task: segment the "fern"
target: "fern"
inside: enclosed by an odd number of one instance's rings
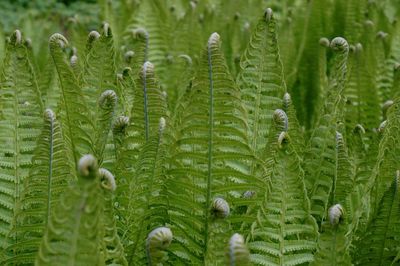
[[[85,152],[89,152],[91,149],[91,145],[92,141],[88,135],[87,131],[91,132],[93,129],[88,108],[83,98],[81,89],[78,85],[78,82],[63,52],[63,48],[68,45],[68,41],[60,34],[56,33],[51,36],[49,42],[50,52],[56,67],[61,86],[61,98],[64,109],[61,116],[64,138],[70,147],[69,150],[72,151],[72,155],[74,159],[74,165],[77,165],[77,157]]]
[[[164,118],[160,118],[159,127],[159,134],[150,138],[143,148],[140,154],[134,171],[135,175],[126,180],[120,187],[118,199],[119,201],[118,212],[122,218],[120,226],[122,233],[122,239],[125,243],[129,264],[142,264],[146,262],[145,242],[146,232],[155,227],[165,225],[167,218],[167,207],[161,202],[166,200],[165,195],[164,188],[165,179],[163,175],[165,166],[165,147],[164,132],[166,122]]]
[[[0,117],[0,143],[1,147],[0,160],[0,180],[1,184],[0,195],[0,247],[4,248],[15,241],[14,237],[7,241],[5,240],[11,230],[19,208],[18,202],[22,195],[23,187],[23,182],[27,178],[35,145],[36,139],[40,132],[40,124],[41,101],[39,92],[34,77],[33,70],[28,58],[26,45],[25,47],[20,31],[16,29],[6,46],[6,52],[4,60],[1,80],[0,97],[1,114]]]
[[[282,106],[282,101],[283,95],[286,91],[281,60],[280,61],[279,51],[276,34],[276,23],[271,9],[267,9],[258,24],[241,61],[241,72],[239,75],[238,83],[241,89],[242,97],[248,111],[249,130],[249,134],[251,141],[251,146],[255,153],[258,155],[265,145],[265,135],[268,134],[269,122],[272,116],[274,110]]]
[[[267,194],[263,202],[257,219],[248,238],[249,242],[248,246],[252,252],[251,258],[252,262],[258,265],[299,265],[313,261],[313,253],[316,247],[315,242],[317,235],[317,226],[315,221],[311,214],[310,203],[306,192],[304,180],[304,173],[301,168],[299,158],[294,148],[290,142],[290,131],[288,131],[288,123],[286,114],[281,110],[275,110],[274,122],[269,137],[269,145],[270,149],[267,151],[269,159],[266,162],[269,170],[266,173],[271,181],[271,193]]]
[[[307,188],[310,196],[312,212],[315,217],[319,220],[323,219],[327,210],[328,200],[332,190],[335,168],[335,137],[338,123],[343,121],[344,106],[344,102],[342,97],[347,70],[346,66],[349,47],[345,39],[339,37],[332,40],[331,45],[332,49],[336,52],[333,68],[331,72],[329,88],[327,92],[327,97],[324,106],[323,114],[320,118],[319,124],[314,130],[313,134],[310,141],[310,147],[309,158],[307,157],[305,168],[308,176],[307,181]]]
[[[355,254],[355,260],[358,265],[390,265],[394,261],[397,247],[399,246],[399,240],[397,237],[400,231],[399,216],[399,195],[398,191],[399,187],[399,174],[398,171],[391,185],[382,198],[379,204],[379,209],[369,225],[365,235],[360,240],[357,246],[357,254]]]
[[[79,177],[76,183],[75,181],[62,196],[58,205],[52,214],[41,243],[35,262],[35,264],[42,265],[95,265],[99,264],[101,260],[100,253],[100,240],[101,212],[103,208],[103,201],[99,199],[101,193],[99,175],[99,171],[96,159],[91,155],[84,155],[79,162]]]
[[[59,202],[60,194],[64,191],[67,186],[68,182],[76,179],[71,170],[70,158],[65,159],[65,144],[63,140],[60,125],[52,110],[46,109],[44,116],[44,125],[32,158],[32,167],[30,168],[29,175],[24,181],[24,188],[20,203],[21,208],[13,222],[14,226],[8,237],[13,240],[13,244],[4,251],[8,258],[2,263],[9,264],[31,264],[33,263],[42,237],[46,228],[49,224],[49,219]]]
[[[199,264],[202,260],[206,264],[212,262],[217,263],[222,256],[218,255],[221,251],[220,242],[216,239],[224,239],[229,230],[226,218],[218,218],[212,213],[213,209],[212,204],[217,197],[222,198],[231,206],[235,205],[235,200],[241,200],[232,193],[242,193],[258,181],[253,177],[249,176],[244,161],[250,159],[246,136],[247,125],[244,119],[244,110],[240,104],[238,91],[228,73],[226,65],[220,50],[220,36],[214,32],[209,39],[206,50],[203,54],[198,72],[189,95],[189,103],[183,111],[182,123],[177,134],[177,140],[171,151],[171,164],[167,186],[174,189],[168,190],[169,212],[171,223],[171,229],[174,233],[176,240],[172,243],[171,248],[176,260],[186,263]]]

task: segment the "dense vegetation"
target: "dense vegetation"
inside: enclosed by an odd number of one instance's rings
[[[37,5],[24,2],[17,8],[1,18],[0,43],[1,68],[0,87],[0,263],[4,265],[362,265],[400,265],[400,24],[397,20],[400,10],[397,0],[292,0],[280,1],[170,0],[127,0],[113,1],[99,0],[98,3],[72,3],[68,6],[54,1]]]

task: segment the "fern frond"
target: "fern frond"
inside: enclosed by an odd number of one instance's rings
[[[313,254],[316,247],[315,241],[317,237],[318,231],[316,223],[311,214],[310,204],[304,182],[304,173],[301,168],[299,156],[291,143],[290,131],[287,131],[287,118],[285,113],[281,110],[277,110],[275,119],[270,131],[269,137],[268,148],[266,148],[267,158],[266,162],[268,171],[265,173],[271,181],[271,192],[266,195],[261,205],[258,216],[248,236],[249,241],[248,246],[252,253],[251,260],[254,264],[261,265],[301,265],[304,263],[309,263],[313,261]],[[286,141],[281,142],[283,135]]]
[[[98,101],[97,115],[95,127],[95,136],[93,139],[95,140],[94,147],[95,154],[98,159],[100,164],[103,162],[103,155],[107,142],[109,133],[111,129],[115,111],[117,103],[117,96],[115,92],[111,90],[105,90],[101,95]]]
[[[167,218],[167,209],[162,202],[166,201],[164,189],[165,178],[163,177],[165,165],[165,142],[164,138],[165,122],[165,118],[160,118],[159,125],[159,134],[151,137],[143,147],[139,155],[134,171],[129,178],[125,178],[117,191],[119,204],[118,211],[122,219],[119,226],[122,234],[122,239],[125,244],[129,264],[141,264],[146,262],[145,241],[146,233],[152,228],[165,225]]]
[[[134,98],[133,106],[130,119],[131,123],[127,129],[127,135],[124,141],[124,157],[121,163],[124,164],[123,169],[127,165],[132,165],[137,159],[138,154],[144,145],[157,130],[159,126],[159,119],[162,117],[168,118],[165,95],[162,91],[155,75],[154,65],[149,62],[144,63],[138,80],[135,85],[137,85]]]
[[[276,32],[276,23],[271,9],[267,9],[258,23],[253,35],[250,40],[248,47],[242,57],[240,65],[241,69],[238,78],[238,83],[241,90],[241,96],[248,112],[249,134],[253,151],[258,154],[262,151],[265,145],[265,136],[268,135],[269,126],[269,122],[275,109],[282,107],[282,99],[286,89],[283,73],[282,63],[280,58]]]
[[[104,203],[104,207],[102,217],[102,225],[104,229],[102,244],[102,248],[104,260],[106,265],[110,265],[117,266],[115,265],[127,266],[128,263],[125,257],[124,250],[119,236],[117,231],[117,227],[115,219],[114,208],[114,196],[113,194],[116,189],[116,183],[115,178],[107,169],[99,168],[99,176],[101,184],[103,191]]]
[[[345,214],[340,204],[336,204],[329,209],[329,215],[330,221],[325,221],[322,225],[321,229],[321,233],[318,242],[318,249],[315,255],[315,261],[310,265],[345,265],[349,266],[352,265],[350,256],[348,251],[349,243],[346,237],[347,225]]]
[[[400,233],[400,193],[399,195],[400,175],[398,170],[394,179],[390,187],[385,192],[379,203],[379,206],[375,215],[371,221],[365,233],[356,245],[355,256],[355,261],[357,265],[390,265],[394,259],[400,245],[400,241],[398,237]]]
[[[98,265],[102,258],[100,255],[101,212],[103,207],[103,202],[100,198],[101,192],[97,160],[91,155],[85,155],[80,159],[78,168],[79,178],[62,194],[61,199],[51,216],[36,257],[35,264],[40,265]]]
[[[345,85],[347,70],[347,59],[349,50],[349,46],[346,40],[340,37],[333,39],[330,45],[335,53],[333,60],[333,64],[330,75],[329,86],[323,110],[318,123],[312,134],[310,142],[310,150],[305,159],[306,181],[307,187],[311,202],[312,213],[318,221],[323,219],[327,211],[328,200],[331,194],[333,185],[337,159],[335,155],[335,141],[336,131],[341,131],[338,127],[339,123],[343,121],[344,109],[343,90]]]
[[[83,78],[84,82],[84,85],[82,90],[85,97],[85,99],[91,110],[95,110],[97,100],[104,91],[108,89],[115,90],[116,84],[115,56],[112,31],[108,23],[103,23],[101,32],[97,34],[93,32],[89,34],[87,46],[87,52]]]
[[[63,106],[63,111],[61,114],[61,118],[64,138],[70,147],[69,150],[73,151],[74,164],[77,165],[77,158],[83,153],[91,151],[92,142],[88,134],[93,130],[92,120],[87,106],[84,100],[82,92],[77,80],[63,51],[63,50],[68,44],[67,39],[62,35],[58,33],[54,33],[49,39],[50,52],[56,67],[61,87],[61,99]]]
[[[53,111],[47,108],[44,115],[44,126],[41,134],[38,139],[38,143],[32,159],[32,165],[28,176],[24,181],[24,188],[20,203],[21,209],[18,213],[16,219],[13,221],[14,227],[8,238],[14,239],[14,243],[5,250],[5,254],[9,258],[2,263],[9,264],[33,264],[40,242],[49,223],[49,219],[59,202],[60,195],[68,185],[69,182],[75,179],[71,166],[71,158],[65,158],[65,144],[63,140],[60,126]]]
[[[27,54],[27,49],[25,45],[20,31],[16,30],[9,40],[6,45],[6,52],[3,64],[0,88],[0,144],[1,148],[0,159],[0,248],[7,247],[6,238],[12,228],[12,224],[15,219],[19,207],[18,202],[22,194],[24,181],[27,177],[31,165],[31,161],[37,138],[40,133],[41,121],[41,107],[40,96],[34,76],[32,67]],[[15,241],[12,237],[10,244]]]
[[[168,195],[170,210],[171,229],[174,233],[175,239],[171,245],[171,251],[179,262],[196,264],[201,263],[221,263],[223,246],[220,245],[227,241],[230,217],[234,219],[236,210],[232,207],[232,214],[225,218],[218,218],[212,211],[213,201],[217,198],[222,198],[231,206],[247,205],[245,199],[239,196],[248,190],[262,190],[258,185],[261,181],[249,174],[248,164],[252,159],[246,136],[247,128],[244,109],[240,103],[240,97],[239,92],[230,76],[223,56],[220,49],[220,36],[214,32],[210,37],[205,51],[202,56],[199,69],[193,82],[193,86],[187,96],[189,97],[182,112],[181,122],[177,129],[176,140],[171,149],[171,164],[167,184],[169,188]]]

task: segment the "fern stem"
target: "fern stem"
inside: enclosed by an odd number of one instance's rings
[[[209,208],[210,208],[211,194],[211,182],[212,174],[211,176],[212,164],[212,160],[213,132],[213,76],[211,50],[211,43],[220,37],[217,33],[213,33],[210,38],[208,42],[207,51],[208,66],[209,86],[209,121],[208,156],[208,168],[207,185],[206,208],[205,235],[205,239],[204,254],[208,253],[207,252],[208,242],[208,222],[210,213]]]
[[[148,103],[147,94],[147,67],[149,63],[150,62],[145,62],[143,66],[143,89],[144,107],[145,133],[145,137],[146,143],[148,140],[149,134],[149,130],[148,111],[148,106],[147,101]]]
[[[52,196],[51,191],[51,186],[53,167],[53,153],[54,145],[53,147],[54,123],[54,114],[50,109],[46,110],[46,115],[50,116],[48,117],[50,121],[50,137],[49,141],[50,145],[49,154],[49,170],[48,174],[47,191],[47,196],[48,194],[47,200],[46,219],[45,224],[46,228],[48,224],[50,219],[50,212]]]

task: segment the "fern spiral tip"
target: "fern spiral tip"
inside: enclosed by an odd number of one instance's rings
[[[218,33],[214,32],[215,33],[212,33],[208,40],[208,46],[210,46],[217,45],[219,43],[220,39],[220,35]]]
[[[116,93],[112,90],[107,90],[103,92],[99,98],[99,106],[104,109],[111,108],[117,104],[117,97]]]
[[[127,51],[124,55],[124,58],[125,62],[130,63],[130,62],[134,56],[135,53],[132,51],[131,50]]]
[[[286,112],[281,109],[276,109],[273,114],[273,117],[274,123],[280,127],[282,127],[283,131],[288,131],[288,126],[289,128],[288,122],[288,118]]]
[[[111,28],[109,24],[110,23],[104,22],[103,23],[103,27],[102,25],[103,31],[104,36],[108,37],[112,35]]]
[[[248,264],[250,260],[250,254],[248,249],[245,243],[243,236],[237,233],[236,233],[234,234],[233,234],[229,241],[229,250],[228,255],[229,261],[229,265],[248,265]]]
[[[164,227],[160,227],[153,230],[149,233],[146,241],[146,245],[151,249],[154,248],[161,249],[165,249],[169,246],[172,241],[173,237],[172,230],[171,232],[170,228]]]
[[[376,35],[377,38],[381,39],[385,39],[388,35],[388,33],[381,31],[379,31]]]
[[[322,38],[319,40],[319,44],[324,47],[328,47],[330,46],[330,42],[328,38],[322,37],[324,38]]]
[[[44,115],[45,119],[51,121],[55,120],[56,117],[55,114],[52,110],[48,108],[48,109],[45,110]]]
[[[101,186],[106,189],[111,191],[115,191],[116,187],[115,177],[114,176],[111,172],[106,169],[102,168],[100,168],[99,171],[99,175],[101,179]]]
[[[15,45],[21,45],[22,43],[22,35],[20,30],[16,29],[13,33],[11,37],[11,42]]]
[[[283,97],[283,105],[286,112],[288,110],[290,105],[292,104],[292,100],[290,94],[286,92]]]
[[[229,205],[226,201],[225,199],[218,197],[219,198],[215,198],[212,204],[212,212],[216,217],[221,218],[226,218],[230,213],[230,209]]]
[[[143,64],[142,71],[143,76],[144,74],[148,75],[146,74],[150,74],[154,73],[154,66],[151,62],[147,61]]]
[[[77,66],[78,58],[76,55],[72,55],[70,59],[70,65],[73,67]]]
[[[88,35],[88,41],[86,42],[91,43],[99,38],[100,38],[100,33],[96,31],[91,31]]]
[[[256,193],[255,191],[247,190],[249,191],[245,191],[242,196],[242,197],[248,199],[252,198]]]
[[[119,116],[115,121],[113,125],[113,133],[120,133],[124,132],[127,127],[128,127],[129,123],[129,117],[125,116]]]
[[[166,121],[164,117],[161,117],[159,121],[159,128],[160,132],[164,131],[164,130],[166,126]]]
[[[341,37],[335,37],[331,42],[330,46],[332,50],[337,51],[341,51],[348,52],[349,50],[349,45],[346,39],[345,39]]]
[[[388,100],[383,104],[382,108],[383,118],[386,119],[388,109],[394,104],[394,101],[392,100]]]
[[[354,129],[355,132],[358,132],[362,134],[365,134],[366,132],[364,128],[361,124],[357,124]]]
[[[188,65],[192,65],[192,59],[189,55],[183,54],[182,54],[177,57],[180,58],[181,58],[185,60]]]
[[[64,48],[67,46],[68,46],[68,41],[62,34],[58,33],[54,33],[50,38],[49,41],[51,47],[55,46],[56,45],[63,49]]]
[[[289,138],[288,133],[285,131],[283,131],[279,134],[278,139],[278,147],[281,148],[282,148],[284,143],[288,142]]]
[[[78,166],[78,170],[79,174],[83,177],[87,177],[92,176],[94,175],[92,174],[98,170],[98,164],[97,160],[93,155],[89,154],[82,156],[81,159],[79,161]]]
[[[387,120],[385,120],[379,125],[378,130],[378,132],[382,134],[384,131],[387,125]]]
[[[148,39],[149,37],[149,35],[147,31],[143,28],[138,28],[132,31],[132,35],[136,38]]]
[[[338,225],[338,224],[344,213],[343,208],[340,204],[337,204],[333,206],[329,209],[329,220],[331,224],[331,225],[335,226]]]
[[[271,8],[267,8],[264,13],[264,17],[266,21],[267,22],[268,22],[272,19],[273,13],[272,9]]]

